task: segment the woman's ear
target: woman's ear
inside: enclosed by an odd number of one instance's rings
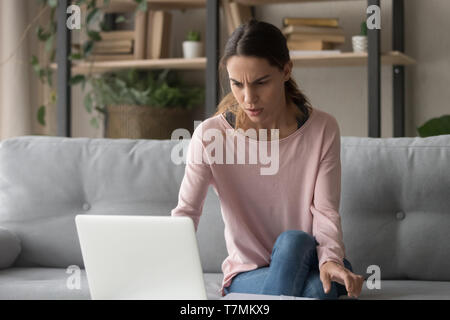
[[[291,76],[293,65],[292,60],[290,60],[285,64],[284,69],[284,80],[285,82],[289,80]]]

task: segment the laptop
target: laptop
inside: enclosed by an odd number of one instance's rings
[[[193,221],[188,217],[156,216],[93,215],[77,215],[75,220],[90,291],[92,299],[111,300],[147,299],[156,300],[203,300],[207,299],[197,241]]]

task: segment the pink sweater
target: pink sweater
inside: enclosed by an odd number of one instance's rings
[[[225,157],[227,144],[233,143],[234,139],[225,135],[226,129],[233,129],[222,114],[206,119],[196,127],[188,148],[185,171],[179,193],[178,206],[171,211],[172,216],[188,216],[192,218],[197,229],[208,187],[211,183],[219,198],[225,227],[224,234],[229,256],[223,261],[222,268],[224,276],[219,294],[224,295],[223,288],[229,286],[233,277],[238,273],[269,265],[273,246],[279,234],[286,230],[302,230],[314,236],[319,244],[317,248],[319,267],[326,261],[334,261],[342,265],[345,253],[339,212],[341,180],[340,145],[340,133],[338,124],[334,117],[323,111],[313,108],[313,112],[305,123],[290,135],[279,140],[279,165],[276,174],[268,175],[261,174],[260,168],[271,166],[263,163],[251,164],[248,159],[249,151],[258,154],[257,148],[262,144],[270,144],[270,141],[258,141],[237,132],[237,139],[244,139],[246,159],[244,165],[235,159],[234,164],[214,163],[211,158],[221,154],[208,149],[208,144],[215,140],[202,136],[207,129],[217,129],[224,135],[223,160]],[[194,159],[202,159],[200,153],[204,153],[202,163]]]

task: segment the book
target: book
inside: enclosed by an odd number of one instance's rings
[[[239,26],[252,18],[251,8],[250,6],[241,4],[231,0],[222,0],[221,3],[226,21],[227,28],[228,30],[228,34],[231,35],[234,30]]]
[[[146,39],[147,15],[147,13],[140,10],[135,14],[134,29],[134,59],[144,59],[145,55],[146,45],[145,43]]]
[[[95,43],[94,45],[93,52],[96,53],[132,53],[133,51],[133,41],[131,40],[102,40],[100,41]]]
[[[244,5],[238,3],[233,1],[234,2],[229,2],[230,11],[232,19],[234,23],[234,29],[241,25],[242,24],[248,21],[252,18],[251,10],[250,6]]]
[[[92,51],[95,54],[111,54],[115,53],[120,54],[129,54],[133,53],[132,48],[133,47],[120,47],[102,48],[97,48],[95,45]]]
[[[88,56],[86,60],[89,61],[94,61],[98,62],[103,61],[113,61],[130,60],[134,60],[134,54],[92,54]]]
[[[221,3],[226,20],[227,29],[228,31],[228,35],[231,35],[235,28],[236,28],[231,11],[230,0],[222,0]]]
[[[283,26],[294,25],[312,26],[327,27],[338,27],[339,25],[339,19],[337,18],[302,18],[286,17],[284,18],[283,19]]]
[[[318,34],[311,34],[293,33],[295,34],[290,34],[287,36],[287,40],[290,41],[298,41],[317,40],[321,40],[326,42],[339,43],[344,43],[345,41],[345,37],[344,35],[340,35]]]
[[[340,35],[344,35],[343,29],[339,27],[335,28],[325,27],[302,26],[293,25],[290,25],[282,29],[283,34],[287,35],[292,34],[298,33],[309,34],[321,34]]]
[[[332,49],[334,48],[334,44],[332,43],[319,40],[313,40],[309,41],[288,41],[287,44],[289,50],[323,50]]]
[[[106,31],[100,32],[100,37],[101,35],[102,40],[112,40],[110,41],[119,40],[133,40],[135,34],[134,30],[122,30],[118,31]]]
[[[149,59],[153,59],[168,58],[170,55],[170,44],[171,36],[170,38],[172,19],[172,15],[170,12],[159,10],[149,10],[147,14],[146,50],[145,58]]]

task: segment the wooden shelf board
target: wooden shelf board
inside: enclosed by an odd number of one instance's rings
[[[129,68],[150,69],[163,69],[168,68],[172,69],[193,70],[200,70],[206,68],[206,57],[201,57],[199,58],[187,59],[181,58],[159,59],[132,60],[116,61],[83,62],[77,63],[72,66],[72,74],[86,74],[90,72],[95,73],[99,73]],[[57,64],[52,64],[53,69],[57,68]]]
[[[161,59],[130,60],[122,61],[111,61],[85,62],[75,63],[72,67],[72,74],[86,74],[90,72],[95,73],[99,73],[129,68],[150,69],[162,69],[167,68],[185,70],[201,70],[206,68],[206,57],[190,59],[179,58]],[[344,52],[339,54],[318,55],[316,54],[299,56],[291,55],[294,67],[325,67],[348,66],[361,66],[367,64],[367,53]],[[381,54],[381,63],[385,65],[408,65],[415,64],[415,60],[408,56],[398,51],[394,51]],[[52,64],[53,69],[57,68],[56,64]]]
[[[308,3],[319,2],[324,2],[349,1],[349,0],[234,0],[235,2],[246,5],[258,5],[275,4],[296,3],[305,3],[310,2]],[[362,1],[360,0],[350,0],[352,1]]]
[[[367,64],[367,53],[344,52],[339,54],[303,55],[299,56],[291,55],[291,58],[295,67],[322,67],[345,66],[359,66]],[[390,52],[382,53],[381,58],[381,63],[387,65],[406,65],[415,64],[415,60],[408,56],[398,51],[392,51]]]
[[[149,10],[166,10],[185,9],[202,8],[206,8],[206,0],[147,0],[147,6]],[[135,10],[137,6],[136,2],[132,0],[111,0],[109,4],[101,9],[104,13],[127,12],[131,12]],[[102,5],[102,3],[99,4]]]

